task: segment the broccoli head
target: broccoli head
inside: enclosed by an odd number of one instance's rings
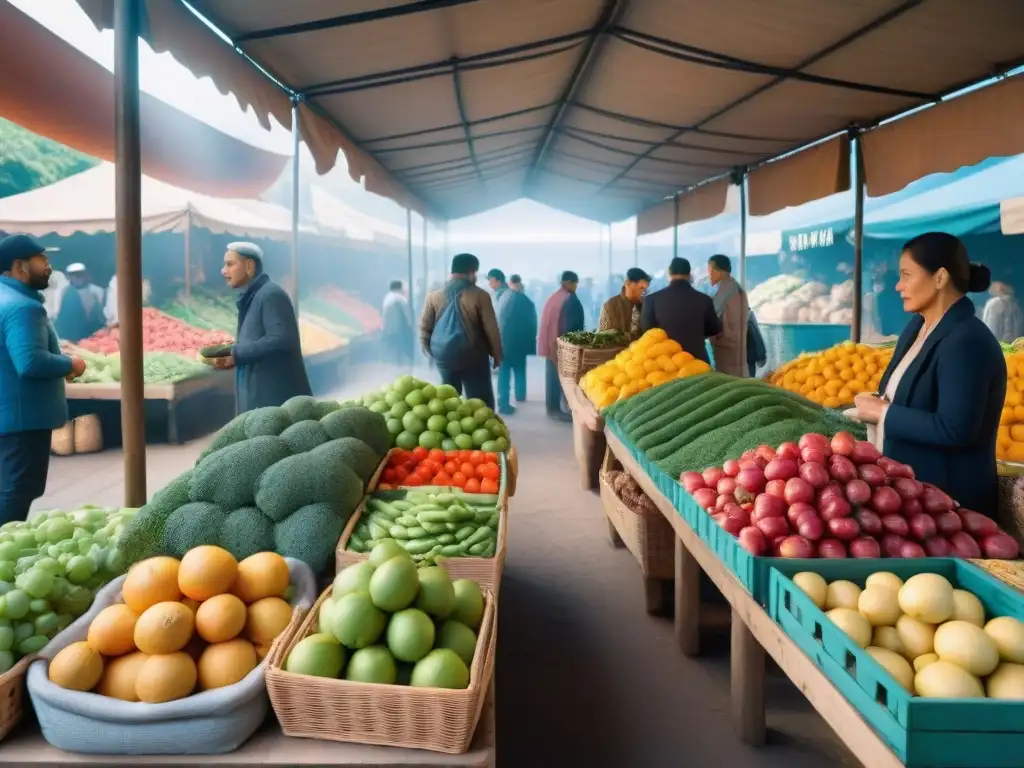
[[[320,416],[319,402],[311,396],[302,395],[293,397],[286,401],[281,408],[293,423],[309,420],[318,420]]]
[[[257,484],[255,498],[256,504],[261,511],[276,522],[280,522],[300,508],[312,504],[324,503],[330,505],[338,515],[347,519],[361,501],[363,493],[363,483],[355,472],[346,466],[332,462],[330,453],[318,449],[309,453],[291,456],[278,462],[264,471]]]
[[[381,457],[391,448],[393,438],[387,428],[384,416],[361,406],[344,407],[326,416],[321,420],[321,424],[332,440],[348,437],[354,437],[364,442]]]
[[[215,504],[224,509],[234,509],[252,505],[255,500],[255,492],[260,475],[268,468],[291,455],[287,444],[281,437],[261,436],[230,445],[207,457],[194,469],[189,488],[189,500],[196,502],[203,501]]]
[[[316,448],[313,453],[328,455],[332,465],[348,466],[365,483],[371,478],[380,463],[380,457],[365,442],[353,437],[344,437],[326,443]]]
[[[194,502],[180,507],[169,516],[164,527],[163,546],[164,552],[180,559],[190,550],[199,546],[217,543],[221,537],[221,531],[227,515],[219,506],[203,502]]]
[[[137,512],[125,526],[118,541],[118,548],[128,565],[157,554],[163,551],[164,530],[167,521],[175,510],[189,503],[189,487],[194,470],[187,470],[154,495],[152,499]]]
[[[318,401],[318,414],[317,418],[321,419],[333,412],[338,410],[341,406],[337,401],[329,400]]]
[[[245,430],[245,423],[249,413],[244,413],[235,417],[224,426],[216,435],[211,443],[200,455],[197,464],[207,456],[227,446],[246,439]]]
[[[275,550],[283,556],[305,561],[313,571],[318,574],[326,571],[333,562],[336,545],[344,528],[345,520],[337,515],[330,504],[317,503],[303,506],[275,526]]]
[[[221,529],[219,544],[240,561],[258,552],[275,551],[274,524],[269,518],[254,507],[243,507],[228,513]]]
[[[329,438],[317,420],[303,420],[295,423],[281,433],[280,439],[287,443],[292,454],[306,453],[327,442]]]
[[[245,421],[244,431],[247,438],[252,438],[260,436],[278,436],[288,427],[292,425],[292,421],[282,407],[268,406],[255,409],[247,413]]]

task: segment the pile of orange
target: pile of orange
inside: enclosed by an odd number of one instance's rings
[[[847,341],[821,352],[804,354],[777,369],[771,377],[769,383],[805,396],[812,401],[827,408],[838,408],[852,405],[856,394],[876,392],[883,374],[891,358],[893,351],[891,347],[881,348]]]
[[[997,441],[997,459],[1020,463],[1024,463],[1024,351],[1007,354],[1005,358],[1007,367],[1007,384]]]

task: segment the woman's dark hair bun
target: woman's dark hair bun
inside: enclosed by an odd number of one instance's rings
[[[968,287],[968,291],[974,293],[984,292],[988,290],[992,282],[990,269],[986,265],[975,263],[970,263],[969,268]]]

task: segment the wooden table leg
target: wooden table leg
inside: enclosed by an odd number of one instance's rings
[[[674,622],[676,637],[681,651],[689,657],[699,654],[700,606],[700,566],[679,538],[675,541],[675,615]]]
[[[765,710],[764,697],[765,675],[765,652],[735,609],[732,614],[731,643],[731,703],[735,731],[741,742],[754,747],[765,743]]]
[[[664,613],[666,600],[665,593],[669,582],[663,580],[644,577],[645,601],[646,612],[651,615],[659,615]]]

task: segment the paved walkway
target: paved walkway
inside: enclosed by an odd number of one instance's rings
[[[498,765],[504,768],[586,765],[613,768],[720,768],[822,768],[839,764],[855,764],[799,692],[781,674],[771,673],[767,691],[769,744],[757,750],[736,741],[730,721],[728,630],[722,627],[705,635],[706,655],[698,660],[685,659],[676,648],[670,620],[646,616],[639,570],[627,551],[611,549],[598,495],[579,490],[570,426],[546,420],[543,405],[543,367],[531,361],[529,402],[508,422],[520,455],[520,479],[511,510],[509,555],[501,595],[497,674]],[[41,509],[80,503],[119,504],[121,491],[121,458],[119,452],[53,460],[47,494],[37,504]],[[155,446],[148,452],[150,492],[192,464],[206,440],[183,446]],[[375,387],[394,376],[392,371],[368,367],[340,393],[345,397]]]

